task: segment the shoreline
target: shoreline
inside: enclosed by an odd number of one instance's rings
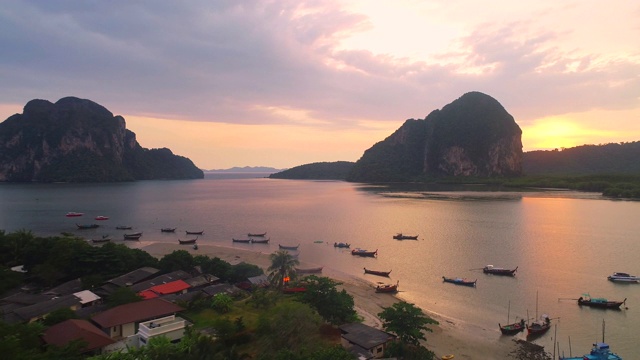
[[[421,343],[435,354],[437,359],[452,353],[456,359],[503,359],[508,358],[517,351],[518,345],[512,338],[500,336],[496,338],[492,331],[473,324],[465,323],[446,316],[421,308],[426,315],[439,322],[439,325],[428,325],[432,332],[425,332],[426,341]],[[395,295],[380,293],[376,293],[373,284],[363,279],[325,267],[320,275],[331,278],[342,283],[338,288],[346,290],[354,299],[355,310],[363,319],[363,323],[381,330],[382,323],[377,314],[384,309],[403,299],[401,293]],[[243,262],[254,264],[266,271],[270,264],[269,254],[250,250],[208,244],[198,245],[198,250],[194,250],[192,246],[168,243],[145,242],[131,243],[131,247],[140,249],[155,257],[159,258],[176,250],[185,250],[194,256],[199,255],[205,255],[211,257],[217,257],[233,265]],[[300,267],[309,267],[318,265],[301,261]]]

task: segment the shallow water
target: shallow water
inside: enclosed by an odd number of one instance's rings
[[[500,334],[497,323],[506,323],[510,303],[509,321],[548,313],[556,327],[534,341],[552,352],[555,341],[568,356],[570,336],[573,355],[587,353],[592,342],[602,340],[602,321],[606,323],[606,340],[617,353],[627,359],[640,358],[637,336],[640,329],[640,284],[615,284],[606,280],[607,275],[619,271],[640,274],[639,256],[640,202],[606,200],[596,194],[564,191],[493,191],[482,186],[434,188],[415,185],[392,188],[328,181],[299,181],[266,179],[254,174],[241,179],[207,177],[203,180],[173,181],[147,181],[117,184],[0,184],[0,228],[9,231],[29,229],[40,236],[71,232],[89,239],[107,234],[120,239],[122,231],[115,230],[116,225],[132,225],[135,231],[143,231],[142,243],[171,242],[186,238],[185,230],[205,232],[198,242],[245,248],[268,253],[278,250],[278,244],[299,246],[300,261],[325,266],[370,281],[400,281],[400,297],[461,324],[470,324],[487,330],[480,334],[489,341],[511,341]],[[611,299],[627,299],[627,309],[616,311],[579,307],[575,300],[584,293]],[[333,242],[348,242],[354,246],[378,251],[378,258],[353,257],[347,249],[333,248]],[[271,239],[271,244],[232,244],[230,239],[265,231]],[[486,275],[479,269],[488,264],[519,269],[515,278]],[[477,288],[471,288],[442,282],[442,276],[478,279]],[[363,267],[392,272],[390,280],[363,274]],[[391,236],[398,232],[419,235],[419,240],[394,240]],[[100,223],[96,230],[77,230],[75,223]],[[84,212],[83,218],[67,218],[63,215],[70,211]],[[160,233],[163,227],[177,227],[176,233]],[[108,221],[92,220],[99,215],[110,216]]]

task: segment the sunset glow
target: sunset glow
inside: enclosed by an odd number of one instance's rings
[[[1,47],[7,50],[0,64],[0,121],[18,112],[33,98],[54,102],[68,95],[91,100],[124,117],[143,147],[166,147],[206,169],[240,166],[269,166],[281,168],[322,161],[355,161],[371,146],[388,137],[409,118],[422,119],[470,91],[481,91],[500,102],[524,131],[522,140],[525,151],[640,140],[640,29],[637,24],[640,4],[630,1],[606,3],[593,0],[567,3],[545,0],[527,3],[492,0],[465,2],[414,1],[374,2],[363,0],[339,1],[330,0],[306,1],[285,0],[276,2],[180,3],[113,5],[107,2],[49,6],[44,2],[9,1],[0,10]],[[37,27],[22,21],[26,17]]]

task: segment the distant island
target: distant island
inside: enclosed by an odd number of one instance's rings
[[[278,169],[270,167],[257,166],[255,167],[246,166],[244,167],[234,167],[226,169],[220,169],[202,170],[206,173],[274,173],[281,172],[287,169]]]
[[[188,158],[175,155],[168,148],[150,149],[142,148],[136,140],[136,135],[126,128],[125,119],[121,116],[115,116],[107,109],[93,101],[71,97],[65,97],[54,103],[44,100],[31,100],[25,106],[22,114],[13,115],[0,124],[0,181],[17,182],[105,182],[162,179],[201,179],[205,175]]]

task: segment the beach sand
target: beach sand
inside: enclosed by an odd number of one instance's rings
[[[508,337],[503,337],[495,333],[495,329],[488,330],[477,326],[454,321],[442,315],[432,313],[427,309],[422,309],[425,314],[438,321],[440,325],[428,325],[434,332],[425,332],[427,341],[422,344],[436,354],[438,359],[445,355],[453,354],[455,359],[495,360],[500,359],[526,359],[534,357],[522,357],[514,355],[522,350],[522,346]],[[353,296],[356,310],[366,324],[380,329],[382,324],[377,315],[383,308],[392,306],[396,302],[402,299],[401,293],[395,296],[390,294],[376,293],[374,285],[364,280],[324,267],[322,275],[343,283],[339,286]],[[243,262],[254,264],[266,270],[271,264],[268,254],[247,250],[228,247],[209,245],[199,245],[197,251],[191,246],[166,243],[145,243],[133,245],[158,258],[177,250],[185,250],[194,255],[205,255],[211,257],[217,257],[232,264]],[[320,266],[315,264],[300,263],[301,268]]]

